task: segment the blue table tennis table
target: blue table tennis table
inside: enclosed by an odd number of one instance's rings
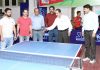
[[[77,58],[77,56],[82,47],[82,45],[80,44],[76,44],[60,43],[44,42],[36,42],[30,41],[32,42],[26,42],[18,43],[9,48],[4,49],[6,50],[1,50],[0,53],[0,70],[71,70],[67,67],[70,66],[73,64],[74,60],[73,58]]]

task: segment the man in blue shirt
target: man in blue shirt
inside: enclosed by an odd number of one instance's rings
[[[43,31],[45,26],[44,22],[44,18],[41,14],[40,16],[39,10],[40,9],[36,8],[34,9],[34,13],[31,17],[32,23],[32,27],[33,37],[33,41],[43,41]]]

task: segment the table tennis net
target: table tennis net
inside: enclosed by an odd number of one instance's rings
[[[77,57],[76,58],[72,57],[74,58],[70,57],[64,58],[66,57],[62,58],[64,57],[56,57],[48,56],[40,55],[28,54],[30,53],[26,54],[28,53],[22,53],[18,52],[20,53],[16,52],[4,51],[0,51],[0,57],[1,59],[5,59],[19,61],[29,62],[34,63],[38,63],[49,64],[53,65],[62,66],[73,68],[81,68],[81,63],[82,65],[81,60],[81,59]]]

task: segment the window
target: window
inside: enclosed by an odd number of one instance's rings
[[[25,0],[18,0],[18,6],[20,6],[20,3],[25,2],[27,1]]]
[[[12,6],[16,6],[16,0],[12,0]]]
[[[9,6],[9,0],[5,0],[5,6]]]
[[[0,0],[0,6],[2,6],[2,2],[4,1]]]

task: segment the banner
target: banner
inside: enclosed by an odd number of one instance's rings
[[[56,3],[65,1],[63,0],[39,0],[38,4],[39,2],[39,6],[47,5]]]
[[[82,35],[81,30],[73,30],[70,37],[70,42],[73,43],[80,44],[84,44],[84,37]],[[100,45],[100,31],[99,29],[96,35],[96,45]]]
[[[72,30],[70,38],[70,43],[79,44],[84,44],[85,42],[84,41],[84,37],[82,35],[81,30]],[[100,31],[99,29],[96,35],[96,42],[95,40],[96,44],[96,45],[100,45]],[[44,38],[44,41],[48,42],[48,37],[49,39],[48,35],[49,36],[48,32],[46,32],[43,38]]]
[[[89,4],[93,6],[96,5],[100,5],[100,0],[65,0],[62,2],[57,3],[53,4],[49,4],[55,6],[66,6],[73,7],[84,6],[85,4]]]
[[[24,9],[29,9],[29,7],[28,3],[21,3],[20,6],[20,16],[22,16],[22,13]]]
[[[40,13],[42,15],[45,17],[47,13],[47,7],[39,7]]]

